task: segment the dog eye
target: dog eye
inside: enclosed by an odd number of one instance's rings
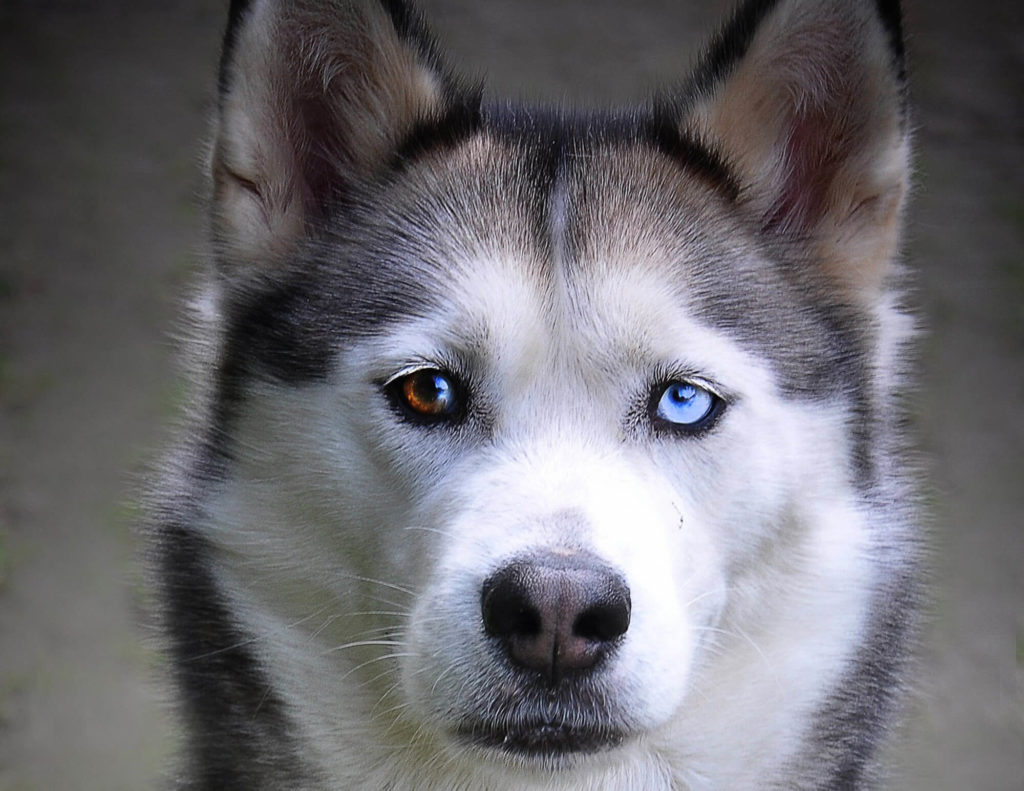
[[[688,432],[696,432],[710,427],[720,413],[724,402],[718,396],[701,386],[686,381],[675,381],[656,389],[652,398],[653,416],[656,423]]]
[[[430,422],[451,419],[457,416],[461,408],[461,400],[459,388],[452,376],[440,370],[427,368],[414,371],[398,378],[389,387],[390,395],[410,416]]]

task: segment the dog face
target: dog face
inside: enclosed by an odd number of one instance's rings
[[[778,708],[775,722],[751,733],[751,763],[779,747],[777,730],[840,676],[851,634],[862,633],[871,578],[868,524],[857,493],[877,474],[869,443],[871,416],[887,395],[871,377],[892,349],[883,315],[905,177],[905,142],[896,62],[874,9],[795,1],[755,6],[723,39],[685,97],[647,113],[581,117],[483,105],[444,73],[413,16],[366,2],[333,9],[258,3],[240,15],[225,61],[220,128],[212,158],[220,286],[210,306],[220,352],[214,445],[223,470],[208,499],[202,528],[215,550],[218,580],[258,642],[272,681],[325,755],[346,739],[365,747],[361,768],[397,749],[425,755],[429,771],[574,771],[630,754],[656,768],[698,748],[731,750],[730,726],[752,705]],[[839,80],[840,61],[858,77]],[[793,658],[794,641],[811,652]]]

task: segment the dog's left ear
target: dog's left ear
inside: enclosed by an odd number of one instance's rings
[[[734,168],[741,187],[740,199],[752,207],[761,223],[762,233],[805,246],[802,254],[814,260],[843,298],[865,303],[879,295],[898,246],[902,208],[908,180],[908,139],[904,97],[904,63],[898,0],[753,0],[745,4],[713,44],[693,78],[690,105],[682,123],[687,132],[714,143]]]

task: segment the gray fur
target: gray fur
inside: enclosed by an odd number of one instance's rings
[[[184,790],[374,788],[634,788],[695,791],[753,775],[762,788],[869,789],[878,779],[877,752],[898,712],[917,605],[917,526],[900,417],[908,335],[898,302],[899,269],[894,260],[906,170],[904,67],[898,9],[855,0],[751,0],[717,39],[685,92],[646,110],[585,115],[488,103],[445,69],[419,18],[402,2],[234,3],[222,61],[220,114],[211,167],[214,258],[195,357],[196,407],[155,497],[153,553],[169,653],[187,732],[181,784]],[[745,411],[780,417],[748,438],[765,456],[784,427],[817,452],[793,414],[838,428],[824,462],[837,478],[837,492],[786,494],[763,506],[765,524],[723,542],[725,586],[711,585],[680,608],[700,629],[686,683],[705,684],[745,643],[718,625],[744,622],[753,606],[776,618],[774,598],[833,589],[801,564],[819,548],[854,540],[804,516],[829,503],[864,546],[867,579],[834,580],[836,591],[863,586],[863,627],[834,669],[828,650],[819,671],[830,682],[801,716],[777,766],[765,757],[764,773],[715,754],[728,731],[706,734],[686,716],[703,701],[680,695],[678,710],[658,720],[643,687],[663,680],[627,676],[637,689],[616,689],[617,654],[557,695],[515,667],[472,621],[483,579],[534,548],[514,545],[520,532],[545,551],[593,553],[594,517],[567,503],[542,517],[527,518],[548,481],[529,479],[514,506],[489,511],[459,486],[479,474],[501,503],[512,485],[493,470],[543,468],[551,436],[572,462],[551,462],[553,475],[606,458],[621,465],[626,498],[666,467],[666,481],[691,478],[694,489],[669,498],[673,536],[725,513],[760,513],[729,475],[749,454],[729,423]],[[457,420],[416,423],[395,399],[395,381],[424,366],[450,375],[467,401]],[[666,432],[651,413],[661,386],[690,378],[716,392],[725,412],[706,432]],[[695,339],[673,339],[692,353],[665,360],[662,318],[613,299],[650,283],[699,336],[725,350],[721,383],[706,375]],[[568,730],[567,747],[538,756],[502,753],[501,728],[527,729],[532,717]],[[782,21],[797,11],[850,72],[841,90],[817,50],[802,60]],[[729,121],[758,88],[767,96],[797,94],[743,137]],[[403,656],[430,661],[451,650],[425,701],[412,699]],[[416,655],[415,635],[428,598],[454,639]],[[468,504],[507,527],[481,547],[457,533]],[[490,745],[477,752],[454,737],[469,715],[487,723]],[[384,703],[398,711],[381,744],[360,746]],[[794,63],[750,78],[744,66],[792,47]],[[481,555],[465,576],[446,543],[462,540]],[[485,292],[488,276],[509,295],[486,308],[466,301]],[[331,640],[359,647],[351,666],[333,664]],[[589,734],[615,733],[573,752],[571,719]],[[685,565],[671,585],[720,573]],[[633,549],[623,533],[645,533],[643,521],[619,529],[611,544]],[[351,690],[352,713],[318,708]],[[815,639],[829,624],[780,622]],[[412,354],[387,347],[420,326]],[[360,722],[360,695],[377,695],[373,713]],[[535,326],[532,351],[518,347],[518,330]],[[397,650],[358,646],[365,633]],[[699,690],[728,704],[731,689]],[[751,723],[770,721],[773,712],[749,711]],[[842,23],[850,41],[837,43],[832,25]],[[510,554],[482,557],[505,540]]]

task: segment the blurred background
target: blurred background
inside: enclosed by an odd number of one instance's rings
[[[139,475],[156,456],[181,397],[172,335],[181,299],[203,260],[200,163],[227,3],[215,1],[0,0],[0,791],[145,789],[152,787],[176,741],[154,683],[160,660],[144,642],[146,600],[133,525]],[[917,187],[911,205],[906,257],[918,274],[916,302],[929,333],[921,342],[922,385],[914,406],[915,428],[931,469],[926,488],[932,516],[934,593],[911,716],[893,752],[898,788],[916,791],[1022,791],[1024,778],[1024,14],[1018,1],[907,0],[906,14],[917,144]],[[699,44],[729,9],[725,0],[519,0],[428,0],[424,11],[458,67],[487,79],[491,95],[584,103],[637,102],[652,88],[684,77]]]

